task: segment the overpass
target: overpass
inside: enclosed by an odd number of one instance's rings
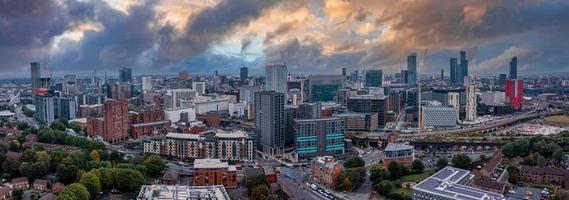
[[[376,143],[382,139],[386,139],[389,135],[397,133],[399,138],[410,138],[430,136],[437,135],[441,136],[445,136],[451,134],[455,134],[462,135],[460,134],[479,133],[489,133],[504,129],[505,128],[517,123],[549,116],[560,115],[568,112],[565,110],[554,110],[556,111],[540,112],[528,112],[518,116],[503,119],[480,126],[470,127],[458,129],[438,131],[431,131],[416,133],[404,134],[400,134],[397,132],[366,132],[350,131],[346,131],[346,136],[356,143],[364,141],[367,143],[372,143],[371,145]]]

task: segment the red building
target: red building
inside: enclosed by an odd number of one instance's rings
[[[122,141],[128,139],[129,135],[129,125],[128,106],[128,102],[123,100],[109,100],[104,103],[103,108],[103,118],[88,118],[87,125],[87,134],[92,137],[93,136],[100,136],[106,141],[112,143]]]
[[[162,130],[165,130],[170,127],[171,123],[169,120],[165,120],[165,114],[163,110],[148,110],[150,111],[129,112],[128,116],[130,124],[129,129],[130,136],[133,138],[140,138],[140,137],[156,135]]]
[[[506,80],[506,101],[513,109],[518,110],[522,108],[523,100],[523,80],[511,79],[510,80]]]
[[[229,166],[227,162],[222,162],[218,159],[196,159],[194,162],[194,176],[193,185],[199,186],[223,185],[227,188],[233,188],[237,187],[237,179],[236,170],[235,166]]]

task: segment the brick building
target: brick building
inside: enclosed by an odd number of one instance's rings
[[[410,145],[406,143],[397,142],[395,143],[388,143],[384,150],[383,164],[386,168],[388,166],[390,162],[396,162],[400,164],[402,164],[406,166],[410,166],[414,159],[414,146]]]
[[[196,159],[194,162],[194,175],[193,186],[201,186],[222,185],[227,188],[233,188],[237,187],[237,183],[236,166],[229,166],[227,162],[222,162],[218,159]]]
[[[136,112],[133,111],[129,112],[128,116],[130,124],[129,129],[130,137],[135,138],[140,138],[145,136],[149,136],[158,135],[160,131],[164,131],[170,127],[171,123],[169,120],[165,120],[165,114],[163,110],[150,110],[146,111],[142,111]]]
[[[312,169],[311,169],[314,180],[319,183],[330,188],[334,188],[336,184],[337,178],[342,168],[336,159],[330,156],[326,156],[322,157],[315,157],[312,162]]]
[[[522,166],[520,170],[520,179],[527,182],[537,183],[538,184],[549,183],[561,186],[565,188],[569,188],[569,171],[564,169],[551,167],[540,167],[526,166]]]
[[[109,100],[104,103],[103,108],[103,118],[96,118],[90,117],[87,121],[87,134],[92,137],[95,136],[99,136],[103,138],[103,140],[108,142],[113,143],[126,140],[129,136],[128,130],[129,126],[128,107],[128,102],[123,100]]]

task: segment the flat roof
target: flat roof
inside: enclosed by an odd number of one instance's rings
[[[213,169],[224,168],[228,168],[229,166],[227,162],[223,162],[219,159],[195,159],[194,164],[194,168],[197,169]]]
[[[172,138],[187,139],[199,139],[200,135],[196,134],[184,133],[169,133],[165,136],[168,138]]]
[[[138,195],[137,199],[154,200],[168,199],[179,200],[199,200],[203,199],[222,200],[231,200],[225,189],[223,185],[207,186],[194,186],[172,185],[143,185]]]
[[[385,151],[391,151],[406,150],[410,150],[414,149],[414,146],[406,144],[407,143],[388,143],[388,144],[385,149]]]
[[[171,122],[168,120],[161,120],[163,121],[158,121],[143,123],[132,124],[133,127],[144,126],[148,125],[152,125],[165,124]]]
[[[452,199],[471,200],[505,200],[505,197],[501,194],[496,193],[460,184],[456,183],[473,178],[473,176],[470,171],[452,167],[446,167],[441,170],[435,174],[418,184],[413,187],[413,191],[414,190]]]

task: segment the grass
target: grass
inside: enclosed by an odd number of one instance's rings
[[[565,115],[561,115],[557,116],[553,116],[547,117],[544,118],[544,122],[545,124],[556,125],[569,125],[569,116]]]
[[[416,182],[418,183],[424,180],[430,176],[431,176],[431,173],[427,171],[428,172],[425,172],[418,174],[409,175],[401,177],[401,182]]]

